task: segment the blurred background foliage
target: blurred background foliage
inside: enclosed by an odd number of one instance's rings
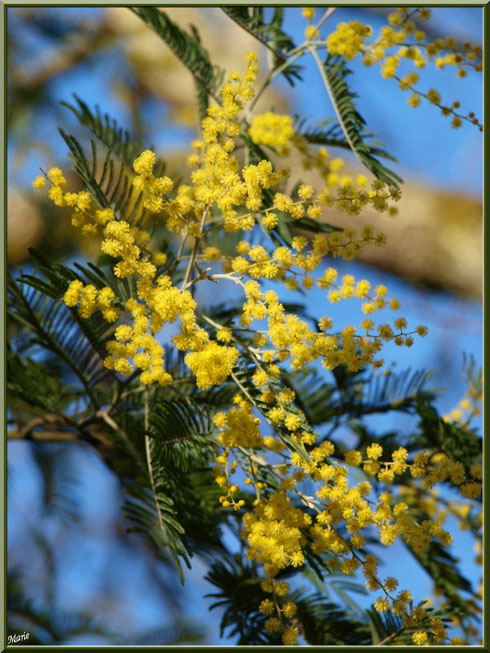
[[[88,445],[61,442],[53,443],[9,442],[8,587],[9,632],[31,631],[30,643],[58,644],[111,643],[216,643],[218,616],[202,619],[210,604],[201,597],[212,588],[203,578],[205,566],[198,559],[186,575],[191,581],[184,590],[171,563],[155,555],[138,535],[125,535],[118,481]],[[113,116],[145,147],[154,146],[169,170],[183,171],[188,144],[195,134],[198,117],[192,77],[161,39],[127,8],[72,8],[12,7],[8,9],[8,268],[27,271],[34,265],[26,248],[35,247],[52,262],[92,256],[98,244],[80,237],[66,213],[32,192],[30,182],[41,166],[68,169],[67,151],[56,129],[59,125],[78,138],[82,133],[79,123],[62,101],[73,103],[72,93]],[[439,407],[449,411],[465,393],[459,352],[465,350],[481,361],[482,228],[480,136],[467,129],[454,132],[432,107],[406,110],[404,95],[379,77],[352,66],[366,121],[401,159],[397,170],[405,180],[399,217],[392,219],[367,211],[361,217],[388,235],[388,246],[364,251],[359,266],[370,266],[373,279],[388,283],[412,313],[430,326],[432,341],[398,363],[438,369],[435,379],[449,389]],[[227,70],[240,66],[244,51],[258,46],[253,37],[234,23],[218,8],[165,8],[166,13],[180,26],[196,25],[213,62]],[[279,113],[311,113],[314,119],[332,113],[314,83],[300,84],[294,89],[280,82],[266,92],[254,110],[259,113],[272,107]],[[481,9],[443,8],[435,10],[428,29],[435,38],[449,34],[479,42],[481,31]],[[441,71],[445,89],[475,110],[481,106],[480,81],[451,79]],[[341,8],[333,23],[356,18],[377,25],[390,9]],[[286,9],[286,28],[298,41],[304,26],[295,7]],[[346,224],[360,220],[332,212],[328,222]],[[78,178],[68,173],[68,187],[77,190]],[[244,572],[231,566],[233,582]],[[304,173],[303,181],[319,182],[313,174]],[[467,570],[476,579],[479,572]]]

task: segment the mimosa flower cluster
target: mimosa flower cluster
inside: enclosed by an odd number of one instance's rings
[[[410,329],[404,316],[376,322],[375,314],[386,309],[397,312],[401,306],[386,287],[337,271],[335,257],[351,262],[366,246],[382,246],[387,238],[368,224],[355,229],[338,226],[309,238],[295,235],[289,245],[268,239],[282,219],[300,227],[304,219],[322,222],[330,206],[350,215],[359,215],[365,205],[394,216],[400,191],[359,173],[355,178],[341,173],[345,162],[324,148],[314,150],[294,130],[292,117],[266,112],[247,123],[242,112],[253,99],[258,70],[256,53],[247,53],[245,73],[231,72],[221,91],[221,103],[210,106],[186,163],[192,168],[188,179],[177,185],[169,176],[155,177],[156,154],[145,150],[134,162],[133,192],[143,194],[145,208],[181,241],[175,264],[167,265],[167,256],[153,244],[149,231],[117,214],[117,209],[100,208],[87,192],[64,193],[65,179],[58,167],[33,181],[35,189],[50,183],[48,194],[56,206],[73,208],[72,222],[85,236],[101,231],[100,251],[114,259],[113,275],[133,282],[136,296],[122,301],[110,287],[98,288],[75,279],[65,292],[64,303],[87,319],[98,309],[108,323],[115,323],[114,337],[107,345],[106,367],[125,377],[135,374],[144,385],[170,386],[175,381],[166,368],[161,331],[167,325],[177,325],[170,343],[181,352],[198,388],[204,390],[231,380],[238,387],[232,408],[213,417],[219,444],[214,472],[222,506],[243,514],[242,536],[249,556],[263,567],[262,591],[271,596],[260,603],[267,631],[280,633],[284,645],[295,644],[303,631],[287,583],[277,578],[281,571],[304,566],[310,554],[331,554],[330,567],[350,575],[360,570],[370,591],[379,593],[373,605],[380,613],[391,609],[408,626],[421,625],[412,638],[415,644],[438,643],[448,639],[442,620],[428,620],[424,607],[413,605],[411,592],[399,589],[395,577],[381,578],[379,557],[361,551],[374,530],[382,546],[391,546],[399,538],[419,553],[435,542],[447,547],[453,540],[439,515],[420,521],[409,497],[392,485],[397,476],[409,475],[416,490],[428,492],[438,483],[451,483],[468,499],[479,496],[481,471],[475,468],[468,474],[462,465],[444,454],[434,458],[424,451],[411,456],[402,446],[387,457],[379,444],[349,452],[340,460],[331,441],[320,441],[295,403],[295,393],[284,385],[279,393],[275,385],[287,369],[300,370],[318,360],[328,371],[343,365],[356,372],[366,366],[384,367],[380,353],[387,342],[408,347],[428,332],[423,324]],[[319,169],[325,184],[320,190],[301,183],[293,193],[284,192],[292,171],[266,160],[241,165],[235,151],[238,137],[245,134],[258,144],[275,149],[278,155],[287,156],[293,146],[300,152],[304,167]],[[225,326],[209,317],[193,296],[196,284],[235,284],[243,299],[240,314],[233,324]],[[375,48],[385,67],[388,31],[376,45],[366,45],[371,32],[357,23],[339,27],[329,38],[329,49],[348,58]],[[323,293],[325,313],[314,325],[287,310],[278,293],[282,289],[319,289]],[[358,323],[335,325],[327,307],[344,300],[359,301]],[[215,229],[242,234],[234,255],[226,254],[210,240]],[[248,387],[240,380],[237,369],[244,358],[254,366]],[[395,42],[411,33],[403,19]],[[265,235],[261,242],[249,237],[261,227]],[[231,477],[241,469],[244,487]],[[277,291],[264,286],[269,282],[277,283]],[[375,492],[379,483],[387,487],[380,493]],[[362,470],[365,480],[360,481],[356,471]],[[305,493],[306,480],[313,493]]]
[[[326,46],[329,53],[343,56],[348,60],[352,60],[358,55],[362,56],[365,66],[379,65],[384,79],[396,79],[401,90],[412,92],[406,103],[415,109],[424,100],[438,107],[444,116],[452,116],[452,128],[459,128],[466,121],[478,126],[481,132],[482,126],[472,110],[467,114],[459,113],[460,103],[457,99],[449,104],[443,102],[441,95],[437,90],[432,88],[424,91],[417,86],[420,76],[417,71],[431,64],[438,69],[454,67],[458,78],[466,77],[468,68],[481,73],[482,67],[482,47],[466,42],[460,43],[455,37],[439,38],[431,41],[423,30],[417,27],[417,20],[426,21],[432,16],[429,8],[399,8],[388,16],[388,24],[381,28],[378,36],[372,39],[373,33],[371,27],[358,21],[338,24],[336,29],[326,38]],[[404,61],[414,67],[402,76],[399,70]],[[315,38],[319,40],[319,33]]]
[[[437,483],[450,482],[466,498],[477,498],[481,493],[481,466],[475,464],[467,475],[462,464],[444,455],[422,451],[411,457],[405,448],[399,447],[386,460],[382,446],[375,444],[369,445],[364,452],[353,450],[346,452],[344,465],[335,454],[335,444],[325,440],[318,444],[316,435],[303,429],[303,421],[296,411],[292,411],[295,393],[286,392],[276,399],[274,393],[266,390],[259,399],[270,403],[269,423],[283,422],[290,431],[295,442],[307,445],[308,455],[289,451],[280,437],[273,435],[260,437],[259,420],[252,417],[253,404],[240,394],[234,399],[238,407],[216,415],[215,422],[221,433],[219,438],[224,447],[214,471],[216,481],[222,489],[221,505],[238,510],[246,504],[243,499],[236,501],[240,488],[232,478],[238,466],[245,472],[245,486],[254,486],[256,495],[252,510],[244,513],[242,537],[247,544],[247,555],[264,566],[265,578],[263,590],[272,594],[272,599],[261,602],[260,611],[267,615],[266,627],[270,632],[283,631],[283,643],[293,643],[292,632],[297,637],[301,632],[301,625],[295,617],[296,605],[287,598],[289,585],[276,579],[281,570],[304,566],[309,552],[316,554],[329,553],[331,570],[351,575],[361,569],[368,590],[380,593],[373,606],[379,612],[391,611],[400,617],[407,628],[423,624],[424,629],[414,632],[413,644],[449,642],[447,631],[442,620],[428,617],[424,606],[413,606],[411,593],[407,590],[397,591],[398,581],[393,577],[382,579],[379,573],[380,558],[372,554],[362,555],[360,550],[366,545],[366,536],[375,528],[380,544],[390,547],[399,537],[418,553],[423,553],[434,540],[446,548],[454,539],[443,526],[447,516],[456,515],[462,528],[472,508],[470,503],[446,502],[440,508],[438,492],[431,490]],[[352,484],[348,468],[359,468],[387,487],[376,496],[372,482],[365,480]],[[414,480],[412,486],[392,486],[396,476],[406,474]],[[304,494],[304,481],[315,484],[316,494]],[[264,454],[264,449],[280,457],[281,462],[274,464]],[[261,481],[265,473],[276,478],[274,485]],[[428,515],[427,520],[416,519],[420,511]]]
[[[226,382],[240,353],[236,347],[224,345],[222,333],[215,341],[203,326],[190,288],[201,278],[192,278],[199,260],[222,261],[222,273],[202,277],[217,282],[228,280],[243,287],[244,299],[240,327],[250,328],[255,321],[268,320],[268,333],[258,340],[257,358],[262,361],[261,384],[270,376],[279,374],[278,362],[290,360],[293,370],[319,359],[327,370],[345,362],[352,371],[367,365],[382,366],[383,360],[375,357],[386,340],[407,346],[413,345],[413,334],[426,335],[425,326],[409,331],[404,317],[375,326],[373,319],[363,319],[360,326],[348,325],[335,334],[331,317],[324,316],[315,331],[303,320],[286,312],[275,291],[261,291],[260,279],[275,279],[290,289],[318,287],[327,290],[326,299],[332,303],[351,298],[360,299],[365,315],[388,307],[398,311],[399,304],[382,285],[372,289],[367,279],[356,281],[352,275],[344,275],[340,282],[336,268],[328,267],[317,279],[313,275],[329,256],[352,260],[366,245],[384,245],[386,237],[366,224],[359,233],[350,227],[315,236],[311,243],[304,237],[295,237],[291,247],[281,246],[271,251],[264,246],[241,240],[235,257],[224,257],[217,247],[206,247],[206,228],[220,226],[229,232],[253,230],[258,220],[271,230],[283,214],[300,223],[302,217],[321,221],[325,209],[332,206],[355,215],[368,203],[381,212],[390,210],[389,200],[398,201],[400,192],[375,180],[370,191],[363,190],[350,179],[330,178],[331,173],[342,168],[342,160],[325,161],[330,157],[323,149],[318,159],[325,168],[326,187],[318,193],[309,185],[300,185],[294,197],[279,191],[280,184],[291,176],[288,168],[275,169],[268,159],[241,168],[233,152],[242,126],[239,113],[253,97],[257,71],[256,54],[247,54],[247,71],[242,75],[233,71],[222,89],[222,105],[211,106],[202,125],[202,138],[192,143],[195,153],[188,158],[193,169],[189,184],[180,184],[176,190],[170,177],[154,177],[155,153],[145,150],[134,162],[134,188],[144,194],[145,208],[160,215],[169,231],[182,233],[182,238],[194,237],[194,244],[181,287],[177,287],[170,276],[157,266],[165,264],[165,254],[153,250],[147,232],[115,216],[113,209],[97,209],[88,192],[63,193],[66,181],[61,170],[54,168],[33,183],[36,188],[42,187],[47,179],[51,184],[48,195],[56,205],[73,207],[72,223],[86,234],[102,226],[101,251],[118,260],[112,271],[119,278],[134,278],[138,295],[122,304],[108,287],[97,293],[94,287],[73,281],[65,296],[65,302],[88,318],[98,307],[114,322],[123,312],[126,323],[117,328],[104,364],[122,375],[139,370],[142,383],[171,384],[171,377],[165,369],[163,348],[156,336],[164,325],[180,321],[180,331],[172,340],[177,349],[188,352],[185,359],[201,389]],[[269,112],[250,128],[255,140],[283,148],[292,140],[291,121],[279,115],[271,130]],[[264,208],[264,190],[275,190],[272,206]]]

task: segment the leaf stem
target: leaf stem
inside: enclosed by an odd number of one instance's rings
[[[165,526],[158,498],[156,484],[153,472],[151,454],[151,439],[148,434],[149,422],[149,410],[148,389],[145,387],[144,394],[144,414],[145,446],[148,474],[150,482],[158,517],[158,522],[161,530],[165,533]]]
[[[303,55],[306,49],[304,44],[295,49],[290,51],[288,59],[278,67],[269,71],[269,72],[264,79],[248,109],[249,113],[252,112],[259,99],[265,90],[276,76],[280,74]]]
[[[203,228],[207,217],[209,213],[210,207],[207,205],[203,212],[200,225],[199,235],[196,237],[189,261],[186,271],[183,283],[182,282],[181,290],[185,289],[188,283],[193,270],[194,265],[200,242],[203,235]]]

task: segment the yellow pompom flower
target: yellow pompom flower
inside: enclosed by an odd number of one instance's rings
[[[154,166],[156,162],[156,157],[155,153],[149,150],[144,150],[135,160],[133,164],[133,168],[136,173],[140,175],[151,175],[153,171]]]
[[[239,355],[238,350],[232,347],[221,346],[214,342],[210,342],[200,351],[190,353],[185,356],[185,363],[191,370],[195,376],[197,386],[202,389],[206,389],[214,385],[220,385],[225,382],[229,375],[230,375]]]
[[[251,126],[249,129],[249,134],[254,143],[265,145],[277,148],[279,154],[284,155],[288,153],[290,148],[290,144],[294,134],[293,124],[291,116],[277,114],[270,111],[256,116],[252,120]]]
[[[390,601],[386,598],[379,598],[375,601],[374,606],[375,610],[382,613],[388,611],[390,607]]]
[[[413,633],[412,638],[413,642],[417,645],[425,645],[428,641],[428,636],[426,632],[420,630]]]
[[[374,460],[375,461],[379,459],[382,455],[383,451],[382,447],[379,444],[376,443],[369,445],[366,450],[367,455],[370,460]]]
[[[46,181],[45,177],[40,176],[36,176],[36,177],[32,183],[33,188],[38,189],[44,188]]]
[[[286,629],[282,636],[282,643],[286,646],[293,646],[297,644],[297,640],[299,632],[297,626],[292,625]]]
[[[355,451],[349,451],[345,456],[345,461],[347,465],[356,467],[360,465],[362,462],[362,454],[358,451],[353,450]]]
[[[358,21],[352,21],[348,23],[339,23],[335,31],[330,34],[327,39],[327,47],[330,54],[338,54],[344,56],[347,60],[351,60],[363,49],[366,39],[371,35],[372,31],[370,26],[363,24]]]

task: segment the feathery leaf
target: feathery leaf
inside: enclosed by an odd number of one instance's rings
[[[166,13],[157,7],[142,7],[132,7],[131,10],[156,32],[167,44],[182,63],[186,66],[193,76],[197,89],[201,118],[205,118],[210,96],[219,102],[218,90],[221,85],[224,74],[220,68],[211,64],[208,53],[202,45],[197,30],[192,26],[190,35],[168,17]]]
[[[284,12],[283,7],[275,7],[270,22],[266,22],[263,7],[258,6],[250,7],[233,5],[221,7],[223,11],[236,23],[269,49],[273,53],[274,61],[272,70],[283,64],[286,60],[289,52],[295,48],[293,40],[282,28]],[[292,64],[283,70],[282,74],[293,87],[294,82],[301,79],[300,71],[303,69],[297,65]]]
[[[328,55],[323,64],[324,78],[330,98],[335,110],[339,123],[349,147],[360,162],[374,174],[377,178],[393,187],[398,187],[398,183],[402,181],[399,176],[379,162],[376,156],[388,156],[384,151],[380,152],[379,148],[370,146],[368,139],[372,136],[364,131],[365,122],[352,101],[358,96],[352,92],[346,82],[346,77],[352,72],[346,67],[344,57]]]
[[[119,126],[116,120],[112,118],[106,113],[102,114],[100,109],[97,105],[93,112],[84,101],[74,93],[74,105],[64,101],[59,103],[64,106],[74,113],[80,123],[91,131],[93,135],[97,137],[99,141],[120,158],[127,165],[131,166],[135,158],[146,148],[142,142],[134,140],[128,131]]]

